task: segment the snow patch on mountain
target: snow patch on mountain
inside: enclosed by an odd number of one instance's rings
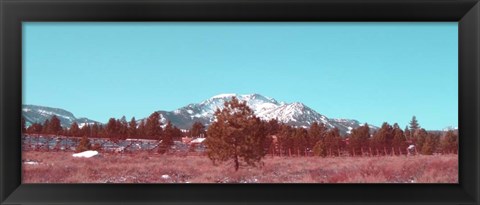
[[[273,98],[264,96],[259,94],[243,94],[245,95],[229,93],[216,95],[199,103],[193,103],[170,112],[168,111],[158,111],[161,115],[161,122],[164,123],[170,121],[176,126],[182,129],[189,129],[194,122],[198,121],[208,126],[214,121],[214,114],[217,109],[223,109],[225,102],[230,101],[234,96],[240,101],[245,101],[248,106],[254,111],[255,115],[261,119],[266,121],[274,119],[278,120],[280,122],[299,127],[308,127],[315,122],[324,124],[329,128],[338,128],[342,134],[345,134],[351,130],[362,125],[357,120],[339,119],[331,119],[317,112],[304,104],[300,102],[287,103],[278,101]]]
[[[28,126],[34,123],[39,123],[44,124],[45,120],[50,119],[55,115],[60,121],[62,127],[70,127],[73,122],[77,122],[80,128],[87,124],[91,125],[98,122],[91,120],[87,118],[77,118],[70,112],[63,109],[43,106],[33,105],[22,105],[22,114],[25,119],[27,127]]]
[[[165,126],[168,121],[177,127],[185,130],[190,129],[194,122],[201,122],[207,127],[215,120],[214,114],[217,109],[223,109],[224,103],[229,101],[234,97],[238,98],[240,101],[244,101],[254,112],[256,116],[263,120],[270,120],[275,119],[282,123],[298,127],[303,127],[308,128],[315,122],[322,123],[328,128],[338,128],[342,135],[352,132],[350,131],[364,124],[356,120],[346,119],[333,119],[321,114],[304,104],[300,102],[289,103],[278,101],[273,98],[264,96],[259,94],[245,94],[243,95],[230,93],[216,95],[199,103],[192,103],[172,111],[157,111],[160,116],[160,122]],[[96,122],[87,118],[77,118],[71,113],[62,109],[31,105],[24,105],[22,111],[28,125],[34,123],[41,123],[55,115],[59,118],[63,127],[69,127],[73,122],[77,122],[81,128],[86,125],[92,125]],[[374,130],[379,128],[369,124],[370,128]],[[138,124],[147,118],[137,120]]]
[[[211,99],[220,98],[226,98],[236,96],[236,94],[232,93],[228,94],[221,94],[213,96]]]

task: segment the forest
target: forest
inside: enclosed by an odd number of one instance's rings
[[[86,124],[80,127],[75,121],[69,128],[62,127],[59,119],[55,116],[42,123],[34,123],[27,127],[22,117],[22,130],[24,134],[40,134],[84,138],[83,145],[88,146],[88,138],[105,138],[114,141],[129,139],[146,139],[159,140],[164,148],[162,152],[168,151],[175,141],[181,141],[181,137],[206,137],[207,155],[214,161],[218,160],[224,161],[233,155],[234,157],[242,157],[246,164],[256,162],[266,155],[279,156],[318,156],[322,157],[345,156],[387,156],[417,154],[427,155],[440,154],[456,154],[458,150],[458,132],[452,130],[444,132],[431,132],[422,128],[414,115],[406,128],[401,129],[397,123],[391,124],[384,122],[378,130],[371,129],[368,124],[352,129],[350,133],[342,136],[337,128],[327,128],[324,124],[315,122],[309,127],[296,127],[281,123],[274,119],[267,121],[260,120],[247,105],[235,99],[225,103],[225,108],[215,112],[216,120],[208,127],[199,122],[195,122],[189,130],[180,130],[169,121],[165,125],[160,122],[160,115],[156,112],[152,113],[146,120],[138,121],[133,117],[128,123],[124,116],[120,119],[110,118],[106,124]],[[226,157],[224,153],[229,153]]]

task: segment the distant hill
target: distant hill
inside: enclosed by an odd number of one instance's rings
[[[49,119],[55,115],[58,117],[61,123],[62,127],[69,127],[73,122],[77,122],[80,128],[86,124],[99,123],[91,119],[85,118],[77,118],[70,112],[63,109],[43,106],[33,105],[22,105],[22,114],[25,119],[27,127],[28,126],[34,123],[43,123],[47,119]]]

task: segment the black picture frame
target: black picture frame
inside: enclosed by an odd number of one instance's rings
[[[410,204],[479,204],[479,177],[480,148],[479,144],[480,68],[480,5],[478,1],[466,0],[385,0],[381,1],[355,0],[222,0],[117,0],[0,0],[1,29],[0,109],[0,204],[177,204]],[[329,184],[325,185],[303,184],[184,184],[21,184],[21,103],[22,49],[21,26],[24,21],[211,21],[406,21],[447,21],[459,23],[459,130],[460,141],[459,162],[459,184]]]

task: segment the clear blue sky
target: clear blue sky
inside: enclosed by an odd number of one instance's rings
[[[111,117],[143,118],[157,110],[172,110],[191,103],[199,102],[221,93],[237,93],[242,94],[257,93],[287,102],[301,102],[330,118],[349,118],[378,125],[385,121],[391,123],[398,122],[403,128],[414,114],[423,128],[430,129],[441,129],[447,126],[458,126],[458,36],[457,23],[196,23],[46,23],[31,22],[23,24],[23,84],[24,88],[23,103],[62,108],[71,111],[78,117],[85,117],[105,123]]]

